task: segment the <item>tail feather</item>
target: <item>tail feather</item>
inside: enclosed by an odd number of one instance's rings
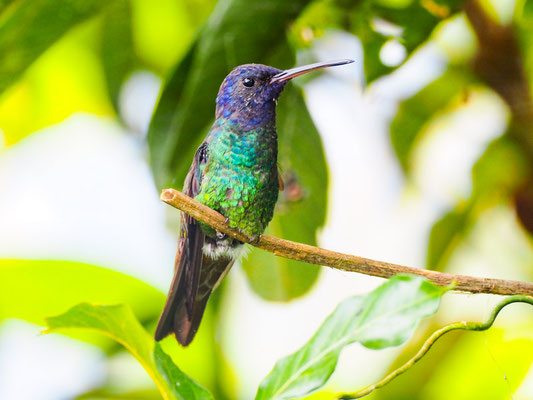
[[[192,267],[182,260],[184,255],[178,251],[176,262],[177,266],[165,307],[159,321],[155,335],[155,340],[159,341],[170,334],[174,333],[177,340],[181,345],[186,346],[192,341],[198,329],[210,295],[220,281],[231,267],[234,261],[232,258],[222,256],[216,259],[203,255],[195,273],[187,272]]]
[[[202,261],[202,249],[205,237],[200,227],[195,221],[191,221],[186,217],[182,215],[180,232],[175,262],[175,269],[174,276],[169,291],[166,303],[156,329],[155,335],[155,339],[159,341],[173,332],[175,316],[180,315],[185,312],[188,319],[192,318],[194,305],[196,301],[196,294],[197,294]]]

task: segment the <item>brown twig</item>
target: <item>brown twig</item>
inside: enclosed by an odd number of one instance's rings
[[[223,216],[182,193],[173,189],[164,189],[161,195],[161,200],[174,207],[188,214],[197,220],[206,223],[215,229],[243,242],[270,252],[278,256],[314,264],[328,266],[337,269],[385,278],[401,273],[412,274],[423,276],[439,285],[447,286],[453,283],[456,290],[474,293],[486,293],[502,295],[520,294],[529,296],[533,296],[533,283],[487,278],[482,278],[451,274],[403,266],[336,252],[267,235],[261,235],[259,239],[248,236],[228,226]]]

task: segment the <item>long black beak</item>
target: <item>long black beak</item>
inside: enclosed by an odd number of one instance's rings
[[[280,73],[275,75],[271,78],[271,82],[282,82],[312,71],[324,68],[343,65],[348,64],[355,61],[348,59],[344,60],[338,60],[327,62],[320,63],[316,63],[298,67],[283,71]]]

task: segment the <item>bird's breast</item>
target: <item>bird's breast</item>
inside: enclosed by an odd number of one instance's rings
[[[220,139],[211,142],[209,152],[209,161],[202,179],[201,190],[196,199],[206,205],[220,212],[229,219],[230,226],[251,235],[261,234],[271,220],[278,194],[277,147],[277,140],[274,134],[269,136],[261,132],[252,133],[246,137],[239,136],[239,134],[230,132]]]

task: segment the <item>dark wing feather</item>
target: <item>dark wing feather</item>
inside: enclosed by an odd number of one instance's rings
[[[196,299],[202,263],[202,252],[205,236],[196,220],[181,212],[181,224],[177,252],[175,260],[175,271],[165,306],[156,328],[155,339],[158,341],[174,332],[179,342],[187,346],[180,338],[189,336],[195,310]],[[197,150],[184,185],[184,193],[190,197],[195,197],[200,190],[202,175],[201,167],[207,163],[207,145],[205,141]]]

